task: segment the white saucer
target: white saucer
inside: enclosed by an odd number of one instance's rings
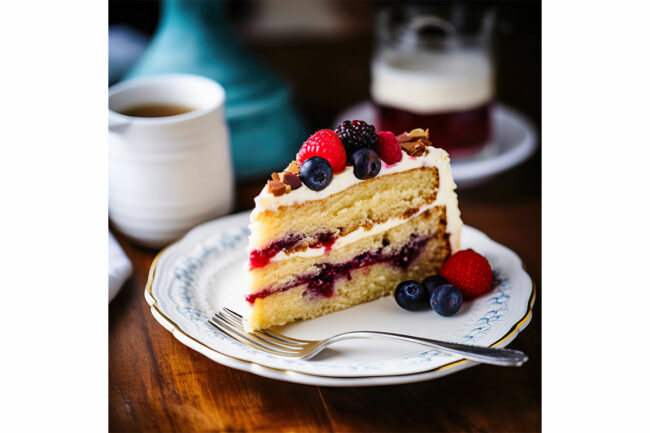
[[[477,364],[455,356],[440,353],[422,346],[379,340],[354,340],[338,343],[309,361],[271,356],[233,340],[208,325],[207,320],[223,306],[241,311],[243,304],[244,267],[248,234],[249,212],[218,219],[198,226],[178,242],[165,249],[153,262],[145,294],[154,317],[182,343],[221,364],[274,379],[307,384],[333,386],[358,386],[408,383],[436,378]],[[301,321],[279,328],[279,332],[298,338],[317,339],[352,330],[379,330],[485,346],[505,346],[529,323],[535,294],[533,284],[516,253],[493,241],[476,229],[464,225],[462,236],[462,248],[472,248],[484,255],[492,265],[496,282],[491,291],[476,299],[465,302],[460,311],[452,317],[442,317],[432,311],[410,312],[401,309],[390,296],[311,320]]]
[[[538,144],[537,132],[531,122],[515,110],[497,102],[492,111],[494,129],[492,139],[481,152],[456,162],[452,159],[451,166],[455,182],[459,188],[474,186],[487,181],[496,175],[516,166],[522,163],[534,153]],[[370,101],[363,101],[347,109],[336,117],[335,126],[347,119],[354,119],[363,120],[371,124],[376,124],[376,113]]]

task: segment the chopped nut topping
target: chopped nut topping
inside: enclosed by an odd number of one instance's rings
[[[285,171],[280,173],[274,172],[271,176],[272,179],[267,181],[268,192],[276,196],[280,196],[293,190],[301,187],[302,183],[299,174],[300,165],[296,161],[292,161]]]
[[[418,138],[423,138],[428,140],[429,134],[429,130],[424,130],[420,128],[416,128],[408,132],[404,132],[398,136],[397,135],[398,142],[403,143],[401,142],[411,141]]]
[[[294,190],[298,188],[302,185],[300,178],[297,174],[290,173],[285,171],[285,172],[281,173],[280,176],[280,180],[285,184],[290,186],[291,190]]]
[[[411,138],[420,138],[425,137],[423,138],[428,138],[429,134],[429,130],[423,130],[420,128],[419,128],[412,130],[410,133]]]
[[[403,132],[403,133],[399,135],[396,137],[399,143],[405,142],[410,140],[410,136],[408,132]]]
[[[285,171],[292,174],[298,175],[300,170],[300,166],[299,165],[296,161],[292,161],[288,167]]]
[[[397,137],[399,143],[403,150],[410,156],[420,156],[426,152],[426,147],[431,145],[431,143],[428,139],[429,135],[429,129],[425,130],[418,128],[408,132],[404,132]]]
[[[413,156],[421,156],[426,151],[426,146],[421,139],[417,139],[419,140],[401,143],[402,148],[408,155]]]
[[[267,182],[268,190],[269,192],[275,196],[280,196],[284,194],[289,190],[290,192],[290,187],[281,182],[281,181],[270,180]]]

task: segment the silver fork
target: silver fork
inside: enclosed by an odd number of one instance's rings
[[[476,346],[457,343],[446,342],[392,333],[373,331],[358,331],[342,333],[322,340],[305,340],[297,339],[268,330],[254,331],[250,333],[244,330],[242,316],[227,308],[223,308],[207,322],[226,335],[242,343],[270,354],[278,356],[305,359],[310,359],[331,344],[349,339],[381,338],[405,341],[428,346],[442,352],[459,355],[469,360],[501,366],[520,366],[529,359],[523,352],[512,349]]]

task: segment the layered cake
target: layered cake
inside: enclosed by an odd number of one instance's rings
[[[418,280],[436,273],[445,259],[459,247],[461,222],[448,153],[431,145],[427,131],[418,129],[396,136],[390,132],[376,132],[374,127],[361,121],[346,121],[334,131],[322,129],[307,140],[293,162],[282,173],[275,173],[255,200],[255,208],[251,215],[249,248],[246,326],[250,331],[288,323],[298,319],[310,319],[393,293],[397,284],[405,280]]]

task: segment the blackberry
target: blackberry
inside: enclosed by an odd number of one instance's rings
[[[367,148],[372,150],[376,150],[377,135],[375,131],[375,127],[361,120],[355,120],[351,121],[347,120],[336,128],[336,133],[341,140],[346,150],[349,163],[353,153],[360,148]]]

